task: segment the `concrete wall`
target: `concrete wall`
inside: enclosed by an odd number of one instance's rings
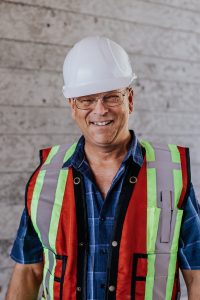
[[[197,152],[200,147],[200,123],[199,119],[200,107],[199,100],[200,85],[200,0],[148,0],[144,1],[118,0],[103,1],[91,0],[76,0],[72,1],[56,0],[20,0],[4,1],[0,0],[0,149],[1,153],[0,176],[0,299],[3,299],[13,264],[8,257],[8,252],[15,236],[24,202],[24,191],[25,185],[31,173],[38,163],[38,149],[66,141],[72,142],[80,133],[71,120],[69,110],[62,96],[62,66],[65,55],[74,43],[87,35],[98,34],[107,36],[124,46],[130,55],[136,72],[139,78],[135,90],[135,114],[131,116],[130,127],[134,128],[140,138],[147,138],[155,141],[176,143],[189,146],[191,150],[192,172],[192,179],[198,196],[200,196],[200,157]]]

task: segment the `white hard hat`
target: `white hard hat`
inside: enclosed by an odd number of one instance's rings
[[[63,74],[64,80],[63,93],[66,98],[71,98],[119,89],[130,85],[136,77],[132,70],[128,55],[124,49],[118,44],[108,38],[97,36],[91,36],[83,39],[75,44],[66,56],[63,67]]]

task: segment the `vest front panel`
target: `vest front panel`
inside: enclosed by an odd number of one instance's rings
[[[113,238],[110,244],[110,250],[107,270],[106,299],[110,300],[114,299],[121,300],[127,299],[146,300],[175,300],[179,292],[179,286],[177,256],[179,235],[182,217],[181,205],[186,197],[189,177],[185,148],[170,146],[166,149],[154,146],[146,142],[144,145],[146,152],[143,164],[141,168],[135,163],[128,168],[117,208],[113,232]],[[86,300],[86,293],[87,245],[88,239],[86,207],[83,188],[83,179],[79,173],[71,168],[62,169],[63,162],[74,152],[75,146],[68,150],[65,145],[61,145],[41,151],[41,163],[27,184],[26,203],[34,227],[43,245],[45,263],[43,280],[44,292],[43,299]],[[162,184],[165,178],[160,174],[161,164],[167,177],[166,185]]]

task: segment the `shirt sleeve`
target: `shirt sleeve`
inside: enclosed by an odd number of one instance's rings
[[[194,189],[192,184],[191,184],[188,198],[185,202],[183,208],[184,212],[183,217],[183,221],[181,227],[179,247],[178,258],[179,256],[179,264],[181,269],[196,270],[200,270],[200,206],[195,195]]]
[[[30,217],[27,212],[26,208],[25,207],[22,214],[20,223],[14,243],[10,253],[10,256],[15,262],[23,264],[28,264],[37,263],[43,261],[43,248],[41,243],[36,232],[35,231]]]

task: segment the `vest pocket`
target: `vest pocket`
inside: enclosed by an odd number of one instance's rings
[[[63,255],[56,255],[56,264],[54,276],[54,280],[58,282],[63,283],[64,279],[65,272],[66,268],[67,260],[67,256]]]
[[[132,273],[131,292],[131,299],[133,300],[140,296],[140,297],[144,296],[145,290],[145,285],[147,273],[147,254],[141,253],[135,253],[133,254]]]
[[[59,300],[62,300],[63,298],[63,287],[64,279],[66,268],[67,260],[67,256],[63,255],[56,255],[56,265],[54,275],[55,286],[58,286],[58,290],[60,290],[59,295],[60,295]]]

